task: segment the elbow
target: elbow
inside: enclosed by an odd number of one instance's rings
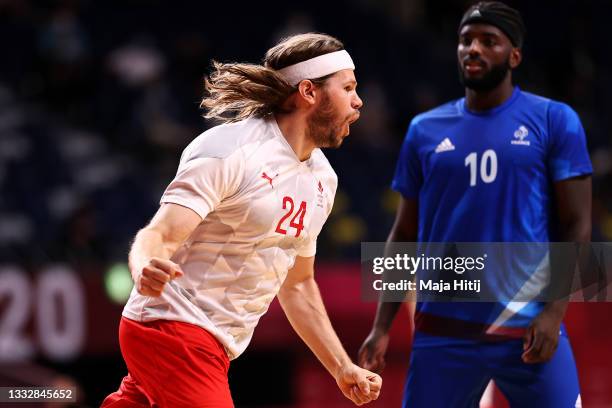
[[[152,240],[161,244],[163,248],[171,254],[173,254],[178,248],[182,242],[181,236],[168,227],[159,225],[149,225],[138,232],[136,238],[137,240],[141,234],[144,239]]]
[[[280,302],[288,300],[296,296],[298,296],[301,291],[300,285],[299,281],[298,283],[289,284],[287,282],[282,285],[277,295]]]
[[[290,282],[285,281],[285,282],[280,288],[277,294],[277,297],[281,303],[292,296],[295,296],[296,289],[295,285],[291,285],[287,284]]]
[[[285,286],[287,285],[282,285],[277,293],[277,298],[281,301],[287,297],[289,289]]]
[[[590,222],[588,224],[583,226],[578,230],[576,234],[577,238],[577,242],[591,242],[592,226]]]
[[[293,287],[290,288],[282,286],[278,293],[277,297],[281,306],[282,310],[287,310],[287,307],[291,304],[291,300],[299,296],[298,291]]]
[[[277,292],[277,297],[282,306],[293,302],[297,300],[306,298],[312,289],[318,287],[313,277],[309,277],[305,279],[297,281],[286,281],[281,287],[278,293]]]

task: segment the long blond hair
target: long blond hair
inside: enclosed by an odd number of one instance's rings
[[[205,95],[200,106],[208,111],[203,117],[217,119],[228,122],[241,120],[251,116],[260,117],[283,111],[282,105],[286,100],[297,88],[287,83],[276,71],[283,68],[324,54],[344,49],[343,44],[337,39],[329,35],[318,33],[306,33],[285,38],[266,52],[262,65],[243,63],[221,63],[213,60],[213,71],[205,81]],[[325,78],[312,79],[318,84],[324,82]]]

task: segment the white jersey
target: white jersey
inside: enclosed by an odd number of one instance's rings
[[[198,136],[183,152],[177,174],[162,196],[161,203],[173,203],[192,209],[204,220],[170,259],[181,265],[185,275],[168,283],[159,298],[142,296],[134,288],[123,312],[124,317],[139,321],[162,319],[186,322],[200,326],[215,336],[225,347],[231,360],[244,351],[251,339],[255,327],[278,292],[296,256],[311,257],[316,253],[316,239],[331,210],[337,186],[337,176],[322,152],[316,148],[308,160],[301,162],[282,134],[274,118],[264,119],[251,118],[236,123],[217,126]]]

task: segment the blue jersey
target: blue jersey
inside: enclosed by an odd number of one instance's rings
[[[510,98],[500,106],[484,112],[470,112],[466,106],[464,97],[414,117],[402,146],[392,187],[406,198],[419,200],[419,218],[418,241],[423,242],[543,242],[554,241],[554,182],[591,173],[592,169],[586,146],[584,130],[576,113],[568,105],[521,91],[517,86]],[[516,305],[505,303],[422,303],[417,304],[417,312],[463,321],[512,327],[526,327],[536,314],[541,311],[542,304],[531,303]],[[439,341],[417,336],[415,342]]]

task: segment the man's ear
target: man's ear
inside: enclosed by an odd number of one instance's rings
[[[314,83],[309,80],[302,80],[298,85],[296,102],[299,104],[304,104],[308,106],[311,106],[315,104],[318,90]]]
[[[511,69],[514,69],[519,66],[522,60],[522,52],[520,48],[514,48],[511,50],[509,63]]]

